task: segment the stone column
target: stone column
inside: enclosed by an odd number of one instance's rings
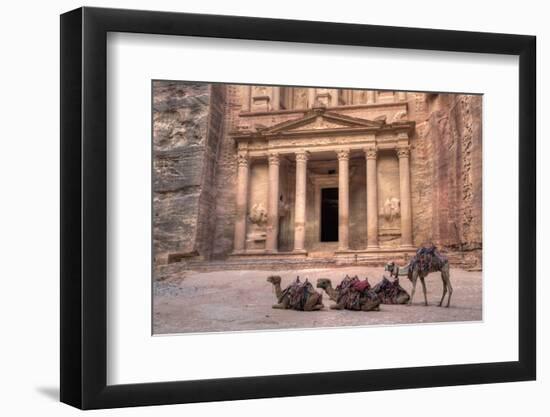
[[[378,207],[377,184],[377,148],[373,146],[365,149],[366,163],[367,203],[367,249],[375,249],[379,248],[378,237]]]
[[[308,108],[313,108],[315,103],[316,93],[316,89],[314,88],[309,88],[308,91]]]
[[[354,104],[353,95],[353,90],[346,90],[346,103],[347,105],[351,105]]]
[[[331,89],[330,92],[331,97],[331,101],[330,105],[333,107],[337,107],[339,105],[339,101],[338,96],[339,90],[337,89]]]
[[[272,87],[272,110],[279,110],[280,108],[280,87]]]
[[[304,151],[300,151],[296,153],[296,180],[295,203],[295,223],[294,246],[294,251],[305,251],[305,246],[306,214],[306,195],[307,173],[307,168],[308,152]]]
[[[269,168],[268,201],[268,211],[266,245],[266,251],[276,252],[278,249],[278,234],[279,216],[278,212],[279,204],[279,166],[280,162],[278,153],[271,153],[268,157]]]
[[[401,211],[401,247],[411,248],[413,247],[412,234],[412,217],[411,196],[410,177],[409,154],[410,156],[409,146],[399,146],[397,149],[397,155],[399,159],[400,189]]]
[[[244,112],[248,112],[250,111],[251,103],[251,86],[247,85],[246,86],[242,86],[243,92],[243,96],[242,111]]]
[[[249,173],[248,154],[243,152],[238,154],[238,168],[236,194],[236,215],[235,222],[234,245],[234,251],[237,252],[245,250],[246,230],[246,221],[248,193],[248,179]]]
[[[367,104],[374,104],[375,102],[375,92],[372,90],[367,90],[366,94]]]
[[[349,250],[349,150],[347,149],[337,151],[337,155],[339,164],[339,198],[338,202],[339,226],[338,232],[339,236],[339,241],[338,250]]]

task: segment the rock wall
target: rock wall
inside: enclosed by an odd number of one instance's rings
[[[471,263],[481,267],[482,229],[482,96],[440,94],[427,96],[426,108],[427,120],[417,122],[417,136],[413,139],[411,157],[414,241],[417,246],[431,241],[440,247],[464,253]]]
[[[236,146],[233,140],[226,134],[222,139],[220,146],[217,170],[216,169],[218,203],[216,208],[215,217],[216,217],[215,232],[213,236],[213,250],[212,257],[218,259],[224,259],[233,251],[234,223],[236,212],[236,206],[235,193],[237,180],[236,176],[237,170],[237,155]],[[237,86],[233,85],[226,85],[226,101],[224,119],[224,132],[230,132],[238,123],[238,115],[242,108],[243,96],[242,98],[243,90]]]
[[[212,251],[211,239],[204,237],[213,235],[215,226],[216,188],[216,172],[220,141],[223,136],[223,122],[225,99],[225,86],[165,81],[154,81],[153,86],[153,244],[156,263],[160,264],[176,260],[181,257],[200,255],[208,258]]]

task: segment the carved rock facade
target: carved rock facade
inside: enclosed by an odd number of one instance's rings
[[[403,251],[430,242],[450,251],[464,264],[481,268],[482,231],[481,148],[481,97],[470,95],[431,94],[378,91],[272,87],[264,86],[214,85],[179,82],[154,82],[153,132],[154,148],[153,232],[156,265],[198,258],[206,260],[228,259],[234,254],[256,257],[290,254],[358,257],[358,253],[378,251],[382,258],[387,250]],[[324,199],[323,189],[338,189],[339,216],[333,219],[339,226],[339,239],[346,239],[344,245],[322,239]]]

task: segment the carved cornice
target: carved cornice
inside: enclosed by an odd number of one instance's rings
[[[277,167],[280,163],[279,153],[271,152],[268,154],[268,159],[269,165],[277,165]]]
[[[398,158],[409,158],[410,152],[410,147],[408,146],[401,146],[397,148],[396,151]]]
[[[337,157],[339,161],[342,160],[349,160],[350,151],[351,150],[347,149],[336,150]]]
[[[403,141],[407,140],[408,142],[409,136],[407,132],[400,132],[398,133],[397,134],[397,139]]]
[[[372,146],[364,149],[365,155],[367,160],[368,159],[375,160],[377,157],[377,148],[376,146]]]

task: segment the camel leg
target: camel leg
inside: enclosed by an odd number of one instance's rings
[[[416,285],[417,279],[418,277],[417,272],[413,272],[412,277],[412,288],[411,295],[409,301],[407,305],[409,306],[412,305],[413,300],[415,292]]]
[[[446,307],[448,307],[450,306],[451,298],[453,291],[453,289],[450,280],[450,272],[448,266],[443,274],[443,270],[442,272],[442,278],[443,276],[445,277],[444,279],[446,282],[448,289],[449,294],[448,297],[448,301]]]
[[[362,311],[379,311],[380,309],[379,305],[374,303],[365,303],[361,308]]]
[[[288,309],[289,307],[289,300],[288,298],[284,298],[282,303],[280,303],[272,305],[272,308],[275,309]]]
[[[342,310],[344,307],[342,303],[340,304],[334,304],[330,305],[330,309],[337,310]]]
[[[320,310],[325,307],[324,306],[323,304],[319,302],[319,298],[314,296],[312,296],[308,298],[304,307],[304,311],[315,311]]]
[[[421,276],[420,278],[422,286],[424,297],[425,302],[425,306],[428,306],[427,295],[427,291],[425,281],[425,277],[423,277]]]
[[[441,308],[444,299],[447,292],[447,284],[444,278],[443,277],[443,272],[442,274],[443,288],[443,292],[439,305]]]
[[[312,297],[309,297],[306,302],[303,309],[305,311],[313,311],[314,308],[317,301],[317,300]]]

